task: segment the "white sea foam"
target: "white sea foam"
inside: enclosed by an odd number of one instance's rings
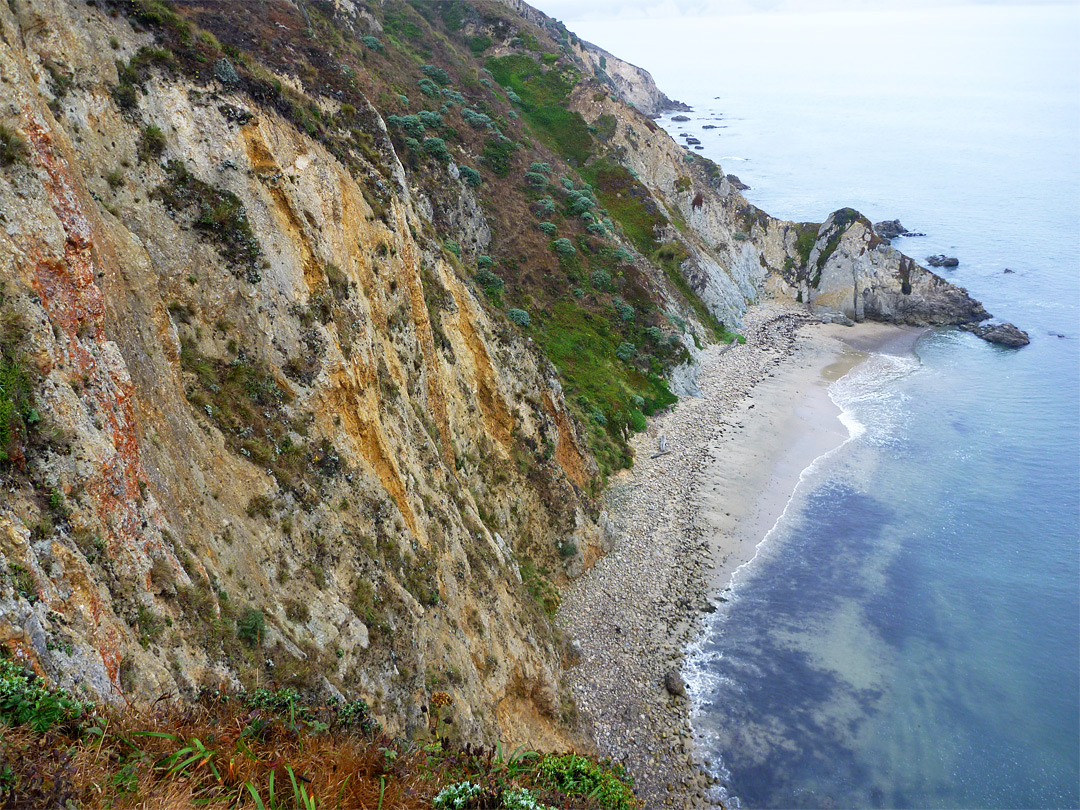
[[[894,442],[899,429],[908,419],[908,410],[905,406],[906,396],[898,391],[897,381],[919,370],[921,365],[916,357],[885,354],[873,354],[865,361],[829,387],[829,396],[841,411],[839,418],[848,430],[852,439],[859,438],[874,446],[885,446]]]

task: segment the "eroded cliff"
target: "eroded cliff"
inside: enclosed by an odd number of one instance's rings
[[[140,83],[137,109],[116,105],[117,67],[153,44],[153,35],[83,3],[53,2],[0,9],[4,117],[25,141],[25,151],[0,179],[6,341],[37,392],[33,415],[16,428],[0,531],[6,576],[0,607],[3,641],[61,683],[102,695],[155,695],[225,682],[279,681],[370,695],[387,721],[420,724],[424,690],[449,683],[465,693],[459,722],[519,740],[544,738],[559,721],[559,649],[527,587],[538,587],[536,567],[558,559],[557,544],[589,559],[600,543],[594,515],[580,491],[596,470],[565,409],[556,372],[511,325],[492,318],[433,237],[383,131],[374,130],[385,163],[360,167],[395,189],[377,215],[353,171],[273,112],[176,76],[149,75]],[[466,186],[459,189],[482,248],[485,225]],[[50,84],[50,70],[70,78],[62,96]]]
[[[573,658],[550,621],[560,583],[586,569],[612,540],[593,499],[608,472],[631,462],[625,438],[652,412],[695,390],[695,355],[702,342],[732,339],[747,305],[765,294],[797,300],[830,317],[952,324],[986,317],[975,301],[877,240],[861,217],[840,212],[820,227],[776,221],[749,205],[714,164],[685,152],[632,104],[645,74],[614,70],[555,21],[494,2],[161,2],[157,0],[11,0],[0,7],[0,249],[4,499],[0,512],[0,642],[51,680],[107,699],[270,682],[369,701],[391,731],[421,731],[429,692],[449,688],[457,695],[456,726],[464,738],[559,748],[576,741],[560,674]]]

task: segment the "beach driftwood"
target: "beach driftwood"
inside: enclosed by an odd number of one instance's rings
[[[671,452],[667,446],[667,441],[665,436],[661,435],[659,438],[659,448],[657,452],[650,457],[652,458],[656,458],[667,454]]]

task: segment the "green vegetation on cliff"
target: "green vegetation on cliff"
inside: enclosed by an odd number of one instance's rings
[[[665,407],[674,401],[662,379],[686,352],[673,343],[684,330],[668,321],[638,262],[655,261],[714,340],[725,333],[668,259],[657,259],[659,230],[669,222],[662,208],[608,147],[617,123],[610,114],[594,132],[570,103],[576,92],[595,92],[600,87],[565,47],[567,34],[559,25],[522,27],[509,10],[485,4],[390,1],[379,10],[383,35],[358,29],[326,4],[308,4],[294,26],[274,23],[243,2],[210,13],[197,3],[107,0],[109,4],[155,33],[157,43],[121,66],[118,104],[134,110],[142,84],[152,72],[182,73],[197,81],[225,80],[262,108],[278,112],[321,143],[355,173],[373,210],[385,217],[388,184],[371,178],[365,160],[389,178],[391,157],[374,121],[377,113],[387,121],[391,142],[410,178],[436,202],[459,196],[460,189],[443,168],[452,162],[487,212],[493,240],[486,250],[496,261],[505,287],[487,301],[532,335],[561,373],[572,408],[585,427],[603,473],[631,463],[626,438],[641,422],[631,415]],[[223,255],[257,281],[260,253],[242,213],[228,194],[196,182],[176,160],[170,164],[171,183],[158,192],[173,211],[197,206],[194,224],[217,242]],[[619,257],[618,231],[641,255],[635,263]],[[146,152],[160,154],[166,147],[150,121]],[[436,214],[439,243],[456,242],[457,233]],[[548,266],[552,230],[557,244],[574,248],[560,253],[557,270]],[[598,271],[609,276],[609,286],[584,288],[582,282]],[[562,211],[541,209],[545,194],[562,198]],[[620,317],[615,300],[627,302],[637,313],[632,321]],[[615,356],[617,347],[628,344],[637,348],[632,360]],[[509,54],[476,59],[496,46],[511,49]],[[527,168],[535,164],[549,167],[550,177]],[[322,100],[330,97],[339,111],[330,113]],[[533,223],[536,210],[548,221]],[[290,75],[288,86],[275,76]]]

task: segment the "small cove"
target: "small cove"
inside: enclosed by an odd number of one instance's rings
[[[897,218],[926,237],[897,239],[896,246],[918,258],[938,252],[961,258],[947,278],[966,287],[993,312],[1031,332],[1032,345],[1018,352],[1002,350],[951,329],[929,331],[908,351],[878,353],[829,388],[853,439],[814,467],[752,564],[739,571],[733,597],[716,614],[690,665],[699,741],[732,798],[750,807],[1066,807],[1079,805],[1080,584],[1078,578],[1080,335],[1077,226],[1080,221],[1080,65],[1074,49],[1080,18],[1076,7],[1051,5],[828,14],[782,14],[729,18],[572,23],[582,36],[651,70],[663,90],[695,107],[686,124],[661,123],[701,139],[705,153],[749,184],[748,199],[776,216],[820,221],[833,209],[852,204],[874,220]],[[685,58],[686,53],[710,53],[710,70]]]

